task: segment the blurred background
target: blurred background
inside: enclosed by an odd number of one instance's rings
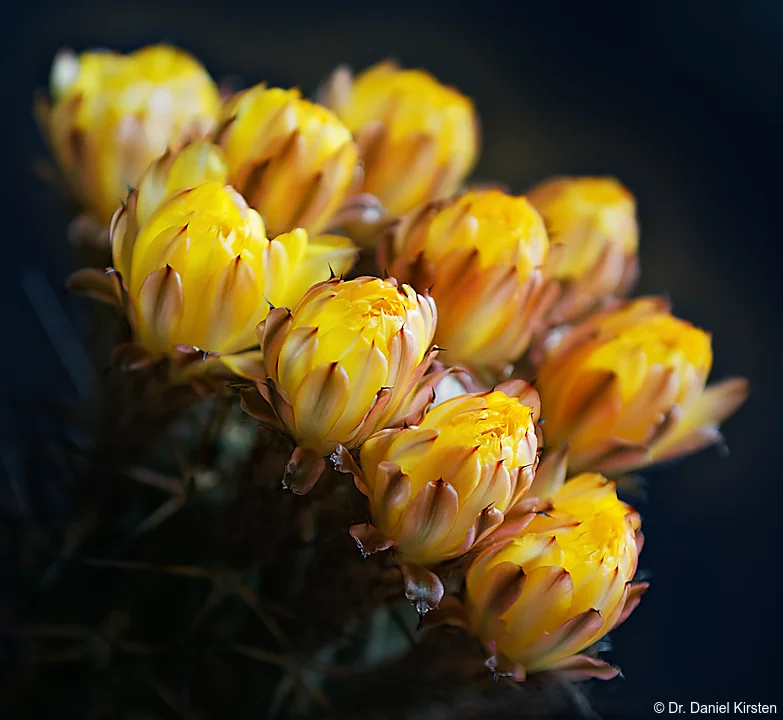
[[[779,140],[783,105],[783,4],[760,0],[660,0],[655,3],[457,3],[399,0],[393,3],[188,1],[176,2],[82,0],[79,4],[31,0],[16,7],[4,43],[6,141],[4,171],[4,252],[0,270],[5,344],[0,411],[2,512],[21,520],[36,502],[29,488],[12,479],[21,445],[49,433],[38,409],[50,403],[76,400],[91,380],[77,338],[85,301],[62,294],[63,281],[76,262],[66,239],[67,205],[33,173],[33,162],[46,154],[30,110],[34,91],[45,87],[52,58],[59,48],[111,47],[125,52],[151,42],[170,41],[199,56],[216,79],[226,78],[241,87],[263,80],[311,93],[336,64],[347,63],[357,70],[388,56],[424,68],[473,97],[482,118],[484,149],[475,178],[501,180],[517,193],[554,174],[614,174],[638,196],[641,231],[641,292],[670,296],[676,313],[714,333],[714,379],[739,374],[751,378],[752,397],[725,427],[728,452],[711,449],[669,467],[645,472],[647,497],[634,499],[643,513],[647,543],[640,562],[653,585],[633,619],[614,635],[610,660],[622,667],[625,678],[585,689],[595,711],[600,717],[653,717],[652,702],[706,703],[744,701],[783,704],[779,678],[778,551],[781,501],[780,242]],[[0,589],[13,578],[3,571]]]

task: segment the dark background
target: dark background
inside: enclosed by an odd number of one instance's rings
[[[345,61],[357,69],[392,55],[408,66],[422,66],[474,98],[482,118],[485,149],[476,176],[504,181],[516,192],[558,173],[615,174],[637,194],[642,231],[640,292],[668,294],[677,313],[714,333],[714,379],[740,373],[752,381],[751,399],[724,428],[730,455],[711,449],[665,469],[646,472],[648,499],[640,503],[647,541],[640,565],[652,574],[652,588],[632,620],[615,635],[610,660],[622,666],[626,679],[590,687],[589,694],[599,715],[621,717],[652,715],[652,702],[709,703],[735,701],[783,703],[780,679],[780,406],[780,157],[778,153],[783,105],[783,5],[769,0],[608,4],[524,2],[514,4],[411,2],[376,3],[312,2],[287,3],[100,1],[69,3],[33,0],[6,14],[3,116],[12,123],[3,145],[3,248],[0,284],[4,332],[1,421],[4,473],[14,461],[14,446],[42,430],[34,409],[41,398],[73,398],[89,378],[76,343],[82,302],[59,294],[73,260],[65,238],[66,207],[30,170],[45,150],[29,111],[33,91],[46,85],[51,59],[58,48],[111,47],[125,51],[153,41],[170,41],[198,55],[215,77],[235,76],[245,85],[263,80],[311,93],[334,65]],[[3,485],[3,499],[25,504],[25,487]]]

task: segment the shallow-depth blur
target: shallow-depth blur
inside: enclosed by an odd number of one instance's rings
[[[714,334],[712,379],[740,373],[752,380],[750,399],[726,427],[730,452],[711,449],[673,465],[643,472],[647,482],[618,488],[643,513],[648,544],[639,564],[652,583],[630,631],[612,638],[626,679],[585,688],[590,705],[603,717],[651,717],[653,702],[779,701],[772,679],[777,636],[772,593],[765,590],[777,543],[774,508],[780,507],[778,409],[773,405],[780,396],[777,166],[772,156],[783,106],[780,85],[783,9],[771,3],[730,0],[712,6],[667,0],[641,10],[632,4],[560,6],[526,1],[500,11],[435,2],[382,4],[303,3],[294,10],[285,5],[198,2],[110,4],[88,0],[78,6],[44,1],[25,3],[7,49],[7,113],[13,116],[4,179],[12,218],[6,227],[1,287],[4,317],[2,514],[18,522],[35,509],[57,518],[61,507],[40,505],[41,488],[21,482],[14,468],[26,443],[44,447],[52,431],[40,411],[86,391],[94,375],[78,343],[85,301],[60,295],[65,276],[76,267],[64,231],[71,209],[33,171],[31,159],[45,156],[45,147],[30,114],[30,89],[46,86],[51,59],[61,47],[109,46],[127,52],[150,42],[169,41],[197,56],[216,80],[241,88],[263,81],[284,88],[298,86],[310,97],[335,66],[346,61],[356,72],[388,57],[397,57],[405,67],[422,67],[471,98],[481,117],[482,155],[474,177],[502,181],[516,194],[558,175],[605,175],[617,178],[636,195],[640,229],[639,252],[642,275],[636,294],[667,294],[677,315]],[[0,588],[12,586],[0,575]]]

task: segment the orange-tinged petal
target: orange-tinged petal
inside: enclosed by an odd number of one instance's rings
[[[718,394],[704,387],[712,362],[711,338],[708,334],[671,315],[665,305],[652,298],[642,298],[599,313],[573,328],[549,354],[539,368],[536,382],[545,410],[547,442],[557,445],[567,443],[569,467],[572,472],[593,469],[616,473],[699,448],[718,438],[717,425],[740,405],[746,393],[744,381],[738,380]]]

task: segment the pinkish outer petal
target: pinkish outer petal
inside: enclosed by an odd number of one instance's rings
[[[284,393],[270,377],[265,380],[257,380],[256,385],[259,392],[274,410],[276,414],[284,426],[291,432],[295,426],[295,422],[292,405],[290,401]]]
[[[572,618],[551,633],[546,633],[528,647],[527,651],[531,656],[545,660],[546,656],[553,654],[570,653],[577,652],[590,644],[593,637],[600,632],[604,624],[604,619],[598,610],[590,609]]]
[[[692,453],[720,441],[721,435],[717,426],[734,412],[746,400],[749,390],[748,381],[743,378],[731,378],[714,385],[708,386],[689,411],[682,414],[679,419],[679,424],[672,427],[669,435],[662,435],[658,441],[654,443],[651,449],[655,462],[665,461],[681,455]]]
[[[639,604],[642,596],[649,589],[649,583],[645,582],[631,583],[625,604],[619,617],[611,629],[619,627],[631,614]]]
[[[474,543],[481,542],[492,534],[504,521],[504,515],[500,510],[494,507],[486,507],[477,518],[472,529],[475,533]]]
[[[292,322],[291,311],[286,307],[273,308],[264,320],[258,325],[256,330],[260,346],[266,359],[266,366],[267,374],[277,378],[276,364],[283,341],[287,335],[286,330]]]
[[[490,534],[482,545],[493,545],[515,538],[536,516],[538,504],[544,505],[546,504],[533,497],[525,497],[513,507],[506,512],[501,525]]]
[[[150,273],[143,282],[139,291],[136,309],[140,319],[149,334],[161,345],[165,345],[168,341],[181,316],[184,302],[183,289],[180,274],[170,266],[166,265]]]
[[[294,494],[303,495],[310,491],[326,469],[326,460],[310,450],[296,447],[285,467],[282,483],[284,488],[290,489]]]
[[[702,396],[702,401],[706,407],[705,412],[710,418],[713,423],[719,424],[736,411],[745,400],[749,392],[749,384],[746,378],[729,378],[706,388]]]
[[[607,474],[617,474],[623,471],[649,464],[652,460],[649,449],[643,445],[631,443],[625,440],[613,437],[595,443],[591,449],[580,456],[576,467],[570,467],[572,473],[585,470]]]
[[[444,595],[444,588],[439,576],[419,565],[408,563],[400,563],[404,581],[406,598],[412,603],[419,614],[423,616],[428,612],[438,607]]]
[[[545,500],[553,495],[562,487],[567,477],[568,446],[564,443],[557,449],[544,450],[533,481],[527,493],[527,497],[536,497]]]
[[[377,431],[384,429],[377,427],[392,397],[392,389],[387,387],[382,387],[376,395],[372,406],[354,432],[349,442],[350,447],[354,448],[358,447],[372,435]]]
[[[434,404],[436,396],[435,387],[445,373],[438,378],[435,377],[441,373],[435,373],[425,376],[416,389],[411,394],[404,404],[404,410],[406,414],[395,421],[394,426],[398,427],[416,425],[420,424],[429,408]]]
[[[453,526],[459,507],[459,498],[457,492],[451,484],[442,480],[429,482],[420,490],[407,509],[402,520],[400,538],[417,538],[418,543],[432,546],[436,545],[446,536]]]
[[[386,423],[386,427],[401,427],[419,424],[427,411],[434,401],[435,397],[435,383],[434,374],[425,377],[425,374],[439,350],[433,347],[413,372],[406,389],[402,395],[403,399],[393,416]]]
[[[335,468],[339,472],[353,475],[355,485],[365,496],[369,496],[370,491],[366,485],[362,471],[349,451],[340,443],[330,457]]]
[[[359,549],[365,558],[371,554],[389,549],[395,547],[394,541],[386,537],[380,530],[370,523],[353,524],[348,531],[356,542]]]
[[[254,389],[245,389],[240,392],[241,401],[240,405],[242,410],[247,414],[265,424],[270,425],[279,429],[283,429],[283,427],[274,411],[267,401]]]
[[[112,305],[119,311],[123,311],[123,305],[120,284],[117,277],[117,273],[108,273],[95,268],[84,268],[71,273],[66,282],[66,287],[70,290],[86,295],[101,302]]]
[[[654,462],[658,463],[668,461],[686,455],[690,455],[720,442],[723,436],[717,427],[713,426],[701,426],[661,452],[654,448]]]
[[[500,617],[506,613],[519,598],[524,588],[526,577],[521,567],[511,562],[505,562],[496,566],[488,576],[488,587],[486,588],[483,613],[489,612],[495,617]]]
[[[616,677],[620,672],[619,668],[613,666],[601,660],[584,655],[573,655],[550,666],[545,672],[550,673],[556,673],[560,679],[576,682],[592,679],[610,680]]]
[[[487,659],[484,664],[492,672],[495,677],[508,677],[520,683],[525,682],[527,675],[526,670],[522,664],[510,661],[507,657],[502,654],[497,652],[494,641],[491,641],[486,645],[492,654]]]

